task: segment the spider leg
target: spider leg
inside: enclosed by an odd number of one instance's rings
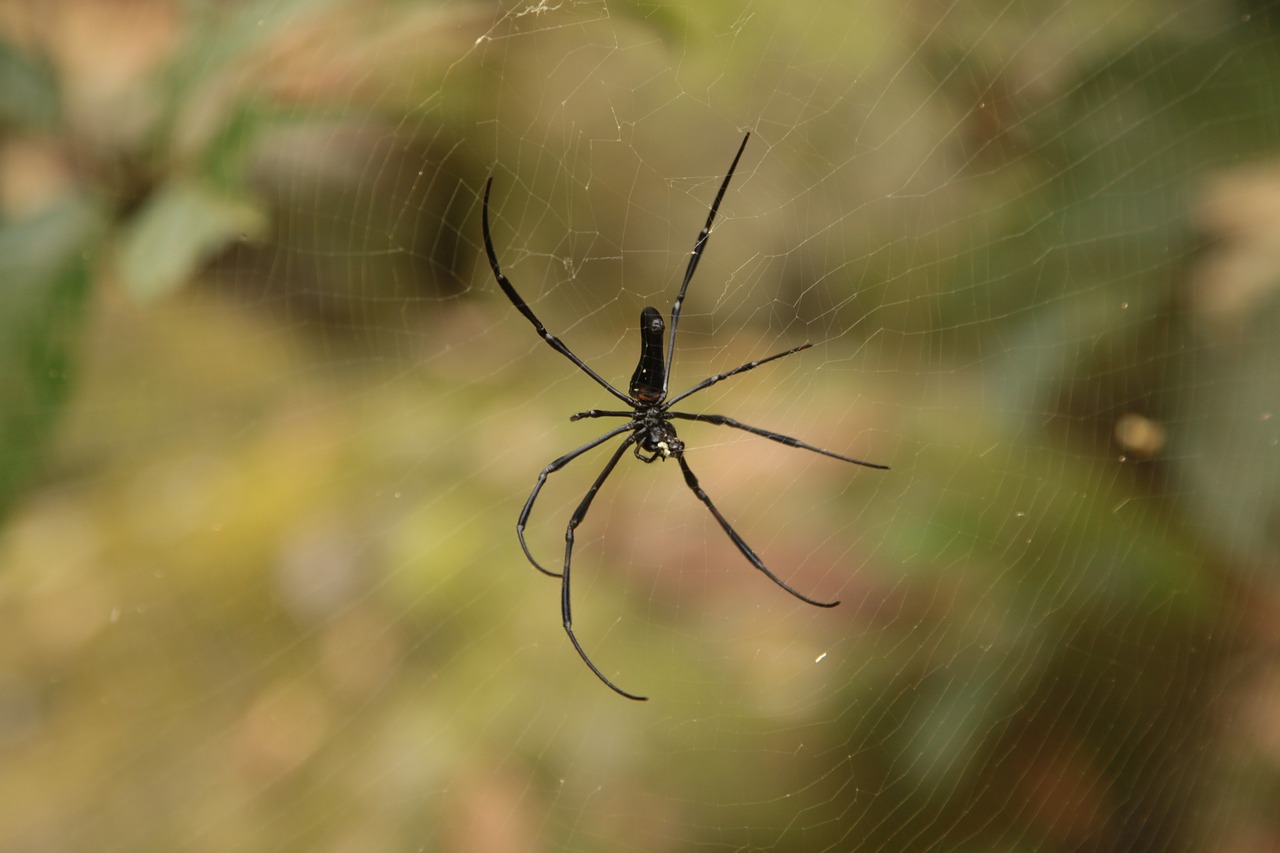
[[[549,476],[579,456],[632,427],[630,423],[612,430],[588,443],[558,458],[545,467],[538,476],[537,481],[517,520],[516,530],[521,547],[527,559],[537,570],[549,576],[559,578],[563,575],[545,568],[532,556],[525,539],[524,530],[537,496]]]
[[[631,421],[627,428],[643,430],[643,422],[640,415],[636,412],[625,412],[597,410],[592,410],[576,413],[570,417],[571,421],[590,418],[611,417],[631,417]],[[643,455],[641,451],[641,444],[637,441],[634,447],[634,454],[637,459],[646,463],[651,463],[658,459],[667,456],[660,450],[655,450],[648,456]]]
[[[739,550],[755,568],[759,570],[776,584],[795,597],[811,605],[829,608],[839,604],[839,600],[827,602],[816,600],[801,593],[782,580],[765,566],[761,560],[734,529],[715,506],[709,497],[701,488],[696,477],[681,455],[676,457],[683,471],[686,484],[709,510]]]
[[[560,339],[548,332],[541,322],[501,271],[491,237],[488,212],[490,193],[493,179],[491,176],[486,183],[482,205],[482,234],[490,266],[500,287],[519,312],[528,319],[535,329],[552,348],[567,358],[599,384],[623,402],[630,404],[630,399],[604,379],[572,352]]]
[[[570,599],[570,573],[571,555],[574,542],[574,531],[584,518],[597,493],[624,453],[636,440],[634,433],[622,442],[596,479],[570,518],[566,530],[566,542],[562,581],[562,608],[563,626],[574,647],[582,659],[595,675],[606,685],[617,693],[627,698],[638,701],[647,701],[647,697],[633,694],[623,690],[607,678],[588,656],[573,632]]]
[[[683,301],[689,284],[699,263],[706,244],[713,221],[750,136],[749,131],[745,136],[736,154],[711,206],[707,220],[696,240],[676,299],[671,310],[670,335],[668,343],[661,396],[665,397],[672,366],[676,334]]]
[[[588,418],[613,417],[620,417],[635,418],[635,411],[610,411],[593,409],[587,411],[576,413],[570,416],[570,421],[575,421]]]
[[[733,376],[753,369],[764,364],[804,350],[811,347],[812,343],[806,343],[789,350],[761,359],[748,362],[732,370],[712,376],[667,401],[663,407],[667,408],[695,393]]]
[[[888,470],[889,466],[858,459],[814,446],[792,437],[742,423],[726,416],[713,414],[695,414],[679,412],[667,412],[669,417],[710,423],[739,429],[777,442],[791,447],[804,449],[833,458],[870,468]]]

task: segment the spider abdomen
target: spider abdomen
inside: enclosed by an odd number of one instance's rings
[[[640,320],[641,344],[641,355],[630,382],[629,391],[632,398],[642,403],[653,404],[660,403],[665,394],[666,367],[663,360],[663,343],[665,323],[659,311],[652,307],[645,307],[642,312]]]

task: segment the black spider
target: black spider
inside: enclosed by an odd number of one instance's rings
[[[594,674],[609,687],[626,698],[643,701],[648,698],[630,693],[611,682],[589,658],[573,632],[570,603],[570,567],[575,528],[581,523],[597,493],[629,446],[643,463],[674,458],[681,467],[686,484],[717,520],[730,539],[751,564],[788,593],[813,606],[834,607],[839,601],[824,602],[807,597],[773,574],[739,535],[704,492],[683,456],[685,446],[675,430],[672,419],[697,421],[735,428],[787,445],[870,468],[889,468],[810,445],[797,439],[743,423],[722,415],[685,413],[671,410],[672,405],[725,379],[811,347],[808,343],[713,376],[668,399],[667,390],[682,302],[701,257],[715,216],[748,140],[747,133],[712,204],[705,224],[698,236],[678,294],[671,309],[671,336],[663,356],[664,319],[655,307],[644,307],[640,317],[641,355],[625,395],[576,356],[559,338],[550,334],[501,271],[490,234],[488,211],[492,177],[486,183],[482,208],[483,239],[490,264],[498,284],[517,310],[527,318],[546,342],[624,404],[628,410],[590,410],[573,414],[570,419],[622,417],[628,421],[553,461],[543,469],[518,518],[516,528],[520,545],[531,564],[545,574],[562,579],[561,607],[564,627],[575,649]],[[543,568],[531,554],[523,533],[537,496],[550,475],[584,453],[623,433],[627,433],[570,517],[566,530],[563,570],[559,573]]]

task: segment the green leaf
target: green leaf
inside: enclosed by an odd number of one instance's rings
[[[0,225],[0,516],[5,513],[39,462],[57,416],[70,391],[73,363],[88,295],[91,272],[90,259],[104,229],[103,211],[81,198],[71,198],[35,218]]]
[[[126,287],[139,301],[151,300],[169,293],[187,280],[216,253],[238,238],[259,236],[265,229],[268,219],[258,206],[249,200],[195,180],[170,183],[151,198],[130,226],[123,239],[119,258],[121,276]]]

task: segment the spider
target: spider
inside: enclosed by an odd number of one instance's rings
[[[539,335],[553,348],[626,406],[625,410],[592,409],[571,415],[570,421],[598,418],[626,418],[626,422],[549,463],[541,472],[516,522],[517,538],[527,559],[539,572],[561,579],[561,606],[563,626],[575,650],[596,677],[615,692],[628,699],[643,701],[649,698],[625,691],[604,675],[587,654],[573,631],[570,598],[570,569],[575,530],[584,519],[599,490],[629,447],[644,464],[673,458],[681,468],[686,485],[705,506],[744,557],[779,587],[807,604],[829,609],[840,602],[817,600],[799,592],[772,572],[737,532],[704,491],[684,456],[685,446],[674,427],[674,418],[735,428],[794,448],[799,448],[853,464],[878,469],[889,467],[819,448],[792,437],[749,425],[720,414],[696,414],[671,410],[675,404],[726,379],[809,348],[810,342],[714,375],[668,399],[668,386],[683,298],[701,258],[717,211],[751,134],[747,132],[712,203],[707,219],[695,242],[684,276],[670,313],[670,335],[663,355],[664,319],[655,307],[644,307],[640,317],[641,353],[625,395],[580,359],[560,339],[548,331],[501,270],[490,233],[489,202],[493,178],[486,182],[482,205],[482,230],[486,253],[498,285],[517,310],[531,323]],[[622,434],[626,434],[571,515],[566,528],[563,569],[559,573],[543,567],[531,553],[523,533],[536,500],[548,477],[585,453]]]

